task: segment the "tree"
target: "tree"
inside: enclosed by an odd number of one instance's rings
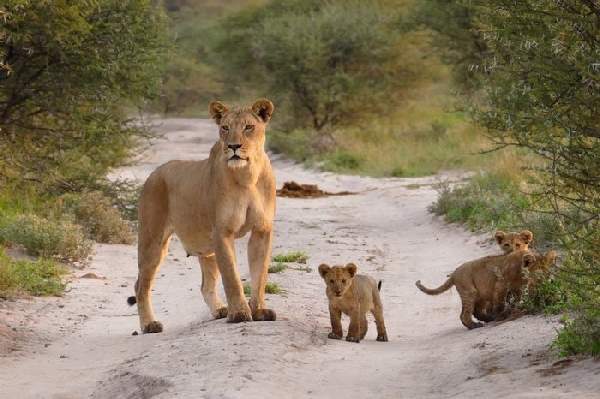
[[[222,30],[227,33],[218,38],[214,50],[226,61],[222,66],[229,76],[239,76],[236,85],[241,81],[252,82],[257,89],[276,96],[279,103],[284,104],[285,114],[291,115],[294,127],[309,127],[323,134],[337,127],[350,124],[369,116],[386,113],[402,100],[405,89],[417,85],[424,72],[418,57],[406,56],[415,52],[412,40],[416,40],[414,36],[400,34],[393,26],[397,18],[392,8],[387,8],[375,1],[346,1],[286,0],[268,3],[264,6],[239,13],[225,20]]]
[[[4,68],[0,70],[0,153],[4,154],[0,161],[0,178],[36,181],[49,189],[62,190],[75,190],[105,174],[108,168],[117,165],[129,155],[136,138],[145,133],[143,128],[129,122],[123,106],[138,106],[157,92],[167,40],[165,19],[159,7],[149,0],[120,1],[116,0],[5,0],[0,8],[0,63]]]

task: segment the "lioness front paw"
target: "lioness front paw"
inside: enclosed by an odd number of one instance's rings
[[[244,311],[239,311],[235,312],[228,312],[227,316],[228,320],[227,321],[231,323],[238,323],[243,322],[252,321],[252,316],[250,312]]]
[[[328,334],[328,338],[330,339],[334,339],[338,340],[342,339],[342,335],[339,335],[333,332],[331,332]]]
[[[275,321],[276,319],[276,314],[273,310],[269,309],[258,309],[253,313],[252,318],[255,321]]]
[[[388,338],[387,333],[383,333],[385,334],[378,335],[376,339],[377,341],[382,342],[388,342]]]
[[[161,322],[157,321],[153,321],[145,325],[143,329],[143,333],[160,333],[163,331],[163,327]]]
[[[360,342],[360,338],[359,337],[347,336],[346,339],[346,341],[351,342],[358,343]]]
[[[217,309],[213,312],[213,315],[215,319],[221,319],[227,317],[228,313],[228,308],[225,306],[224,306]]]

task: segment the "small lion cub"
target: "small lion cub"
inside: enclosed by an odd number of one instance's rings
[[[330,266],[326,264],[319,265],[319,273],[327,285],[326,294],[329,300],[329,307],[332,330],[328,337],[332,339],[341,339],[343,335],[341,320],[342,312],[351,318],[346,341],[359,343],[365,337],[368,327],[366,313],[370,311],[375,318],[378,336],[377,341],[387,342],[388,339],[384,322],[382,305],[379,293],[381,282],[377,283],[373,278],[365,275],[356,275],[357,267],[354,263],[349,263],[345,266]]]

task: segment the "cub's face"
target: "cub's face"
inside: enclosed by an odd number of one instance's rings
[[[528,245],[532,242],[533,238],[533,233],[527,230],[524,230],[518,233],[514,232],[506,233],[502,231],[497,231],[495,235],[496,241],[502,250],[506,254],[514,251],[521,250],[528,250]]]
[[[342,297],[351,285],[357,270],[357,265],[350,263],[345,266],[335,266],[331,267],[325,264],[321,264],[319,267],[319,272],[331,293],[337,297]]]
[[[264,151],[265,135],[266,126],[271,117],[274,107],[270,100],[262,99],[257,101],[250,107],[230,110],[227,106],[220,102],[216,101],[211,102],[209,109],[210,114],[219,127],[219,137],[222,143],[224,159],[228,167],[233,168],[237,168],[246,166],[256,158],[256,155]]]
[[[528,268],[530,272],[540,271],[547,272],[555,263],[558,255],[556,251],[550,250],[544,255],[540,253],[529,251],[524,254],[522,261],[523,262],[522,266]]]

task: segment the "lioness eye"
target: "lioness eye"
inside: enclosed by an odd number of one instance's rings
[[[229,127],[227,126],[221,126],[221,128],[225,131],[229,131]]]
[[[330,283],[334,283],[334,280],[332,279],[330,279]]]
[[[254,128],[254,126],[252,125],[246,125],[245,128],[246,131],[252,131]]]
[[[342,279],[342,283],[346,283],[346,280],[344,279]]]

